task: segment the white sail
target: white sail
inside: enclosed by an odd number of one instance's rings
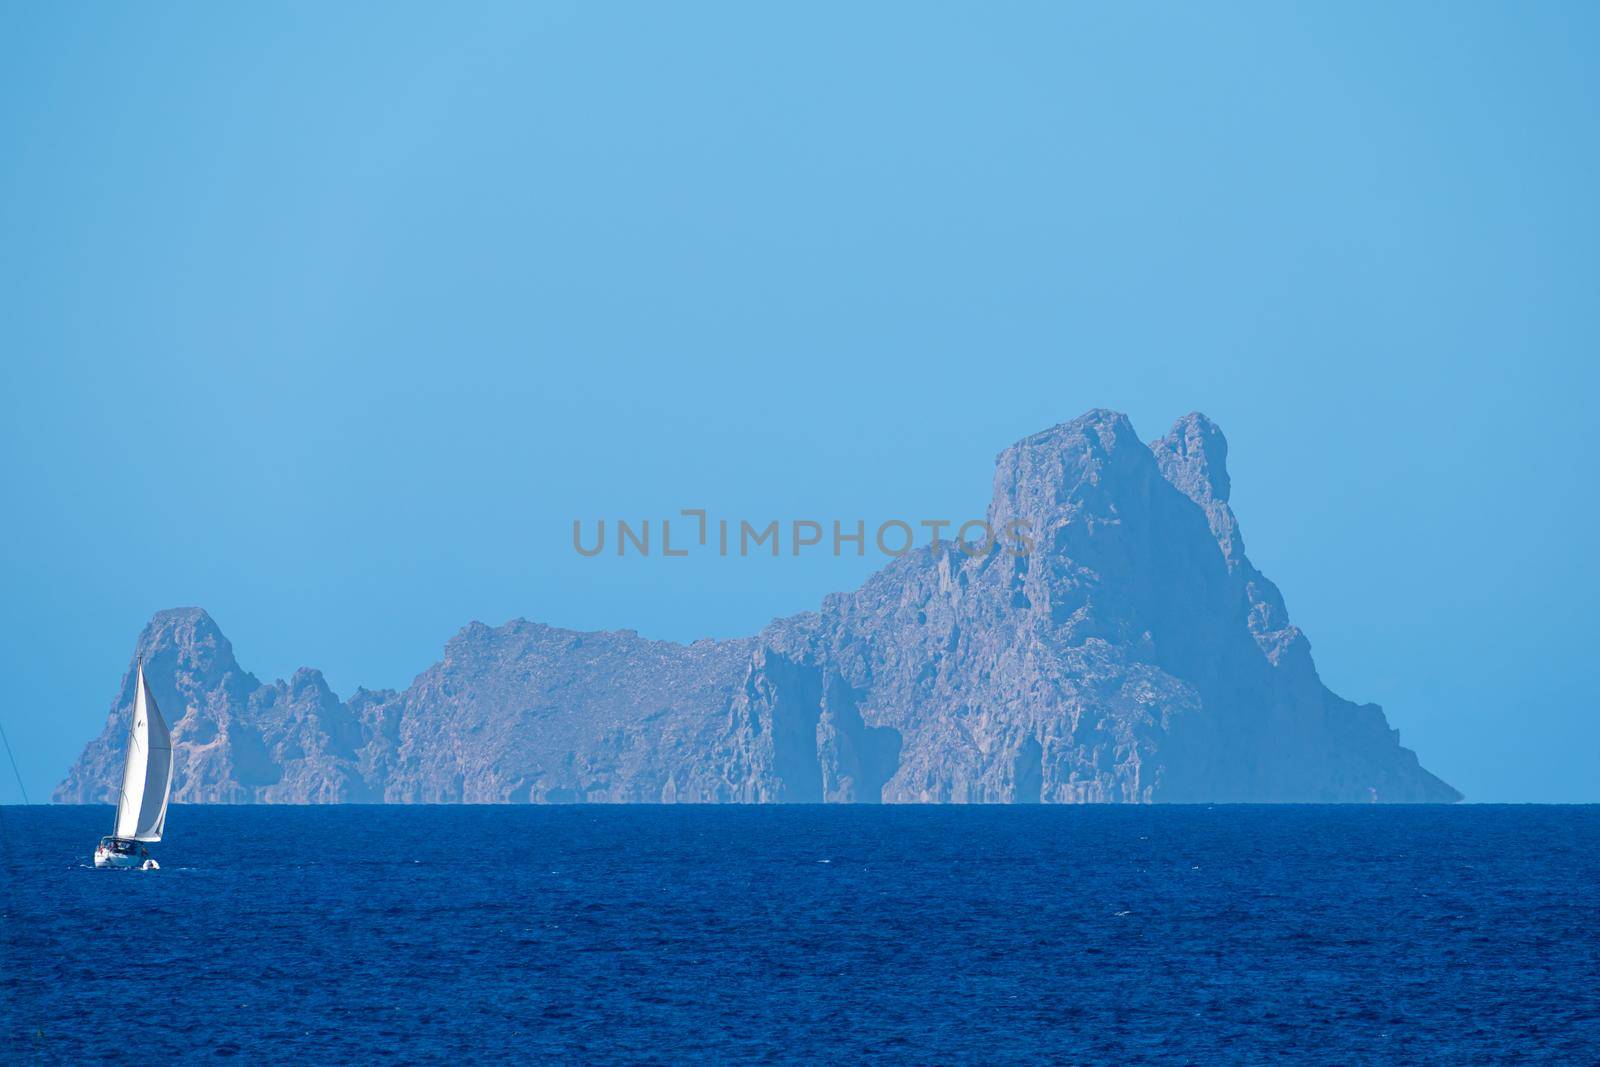
[[[153,697],[147,690],[141,662],[138,668],[133,718],[128,739],[124,776],[118,804],[114,836],[121,839],[153,842],[161,840],[170,791],[172,771],[172,754],[170,734]]]

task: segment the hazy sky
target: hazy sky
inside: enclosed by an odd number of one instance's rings
[[[1341,696],[1380,703],[1425,765],[1478,801],[1600,801],[1594,471],[1600,295],[1599,9],[1592,4],[864,5],[244,5],[0,3],[0,494],[6,502],[0,714],[33,801],[42,801],[104,718],[148,614],[165,606],[204,605],[263,680],[318,665],[337,689],[406,685],[468,620],[531,619],[678,639],[745,634],[860,581],[873,559],[580,559],[569,545],[574,517],[655,517],[692,506],[735,517],[966,517],[983,513],[994,454],[1012,440],[1100,405],[1126,411],[1147,439],[1193,408],[1216,418],[1231,440],[1234,501],[1252,559],[1280,585],[1326,680]],[[19,799],[6,767],[0,802]]]

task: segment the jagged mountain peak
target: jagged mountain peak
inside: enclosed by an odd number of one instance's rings
[[[1019,440],[997,455],[987,520],[998,528],[1012,522],[1024,522],[1035,532],[1043,536],[1081,513],[1109,514],[1116,511],[1116,498],[1161,479],[1149,449],[1142,443],[1126,415],[1107,409],[1094,409],[1081,416]]]
[[[1021,438],[1006,449],[1001,454],[1017,449],[1042,447],[1088,435],[1094,436],[1109,446],[1120,440],[1139,440],[1127,414],[1107,408],[1092,408],[1078,416]]]
[[[1014,468],[1021,474],[1044,480],[1059,488],[1065,476],[1087,477],[1104,467],[1115,456],[1125,457],[1132,453],[1146,451],[1127,415],[1107,409],[1092,409],[1082,415],[1021,439],[1000,452],[996,458],[997,469]]]
[[[322,671],[318,669],[302,666],[295,671],[288,681],[287,688],[292,697],[299,698],[307,694],[313,694],[317,697],[335,696]]]
[[[231,656],[231,645],[208,612],[198,607],[181,607],[156,611],[143,629],[136,643],[136,654],[148,655],[174,649],[209,650]]]
[[[1176,421],[1166,436],[1151,443],[1150,447],[1168,480],[1203,507],[1210,501],[1228,502],[1231,486],[1227,465],[1228,443],[1220,428],[1201,412],[1192,412]]]
[[[160,705],[166,710],[176,691],[175,686],[180,679],[187,686],[200,690],[252,688],[260,683],[239,666],[231,643],[209,613],[198,607],[182,607],[156,611],[141,632],[124,675],[119,697],[112,710],[133,699],[135,661],[143,660],[146,676]],[[169,720],[175,718],[176,708],[168,711]]]

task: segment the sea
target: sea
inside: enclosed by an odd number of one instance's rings
[[[1600,806],[1229,806],[1121,807],[609,806],[173,807],[153,872],[95,871],[90,852],[111,823],[111,808],[34,806],[1,808],[0,1061],[19,1064],[234,1059],[246,1063],[1330,1063],[1600,1063]]]

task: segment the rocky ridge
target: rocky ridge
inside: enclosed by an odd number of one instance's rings
[[[315,669],[267,684],[242,669],[215,621],[196,607],[157,613],[135,646],[174,736],[176,802],[1328,802],[1451,802],[1460,794],[1421,767],[1375,704],[1355,705],[1326,689],[1276,587],[1250,564],[1230,505],[1226,439],[1205,415],[1188,414],[1158,441],[1142,443],[1124,416],[1099,409],[1018,442],[998,455],[988,519],[995,527],[1025,521],[1036,547],[1020,557],[1001,545],[975,558],[949,548],[913,551],[873,575],[857,591],[827,596],[819,610],[776,621],[754,638],[677,645],[623,632],[579,633],[517,619],[500,627],[469,624],[404,692],[361,690],[341,701]],[[131,664],[100,736],[91,741],[54,796],[60,802],[109,802],[118,774],[133,684]]]

